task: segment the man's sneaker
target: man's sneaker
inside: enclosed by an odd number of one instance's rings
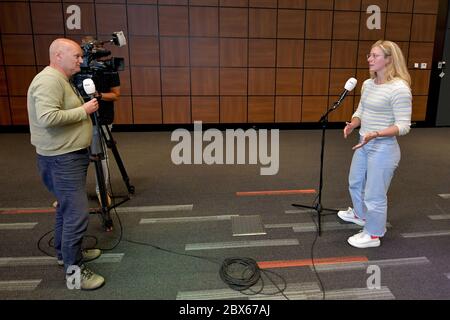
[[[360,226],[364,226],[366,221],[357,217],[354,211],[350,206],[348,209],[344,211],[340,211],[337,213],[338,217],[347,222],[355,223],[356,224]]]
[[[91,270],[84,264],[80,266],[80,278],[81,276],[80,283],[80,288],[83,290],[94,290],[99,288],[104,285],[105,281],[105,279],[101,276],[95,273]],[[68,279],[69,275],[68,273],[65,278]]]
[[[99,249],[95,249],[83,249],[82,252],[83,262],[88,262],[97,259],[101,254],[101,250]],[[64,263],[62,259],[58,259],[57,262],[59,266],[64,266]]]
[[[379,237],[374,237],[368,234],[362,230],[362,231],[357,234],[353,236],[348,238],[348,243],[354,247],[359,248],[367,248],[376,247],[380,246],[380,241]]]

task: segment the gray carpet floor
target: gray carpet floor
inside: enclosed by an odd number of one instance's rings
[[[317,221],[317,214],[298,211],[291,203],[312,204],[317,194],[295,194],[238,196],[236,192],[318,189],[321,130],[302,130],[280,131],[278,175],[260,176],[261,164],[225,165],[175,165],[170,156],[176,143],[171,141],[171,132],[113,132],[122,159],[136,193],[129,200],[111,211],[115,227],[113,232],[104,232],[99,214],[91,214],[85,245],[104,249],[102,257],[88,264],[107,279],[102,289],[90,292],[67,289],[63,272],[54,259],[46,256],[37,246],[39,239],[53,228],[54,213],[49,212],[54,199],[41,182],[37,172],[35,152],[26,133],[1,134],[0,179],[0,299],[94,300],[99,299],[146,300],[205,299],[398,299],[450,299],[450,144],[450,128],[415,128],[409,135],[399,138],[402,158],[389,192],[388,231],[379,248],[357,249],[347,244],[347,238],[359,230],[353,226],[339,221],[335,215],[322,215],[322,235],[317,237],[313,221]],[[356,134],[345,141],[340,130],[328,130],[326,138],[322,203],[326,208],[345,208],[351,205],[347,187],[347,177],[352,155],[351,147],[356,143]],[[249,257],[259,262],[285,261],[263,273],[264,287],[259,295],[245,295],[230,289],[220,278],[219,271],[224,258]],[[117,202],[128,193],[113,157],[110,164],[112,190]],[[251,215],[259,222],[264,234],[250,235],[233,235],[236,227]],[[89,169],[87,191],[92,207],[97,207],[94,170],[92,165]],[[42,249],[53,255],[49,234],[40,243]],[[277,287],[285,287],[284,295],[275,294]],[[307,261],[313,254],[316,271]],[[257,291],[262,287],[260,282],[252,289]],[[374,283],[376,289],[368,289]]]

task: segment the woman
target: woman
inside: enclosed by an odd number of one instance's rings
[[[367,57],[371,77],[363,83],[360,103],[349,124],[348,121],[343,131],[345,139],[356,127],[361,127],[359,131],[360,136],[359,143],[353,147],[354,152],[349,175],[349,190],[354,207],[344,211],[339,211],[338,216],[345,221],[355,223],[364,227],[362,231],[348,239],[348,243],[353,246],[359,248],[378,247],[386,231],[387,211],[387,193],[391,180],[400,160],[400,149],[395,136],[406,135],[410,130],[412,102],[412,98],[410,86],[411,80],[401,49],[394,42],[380,40],[373,45]]]

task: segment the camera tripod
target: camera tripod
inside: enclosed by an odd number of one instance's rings
[[[106,231],[112,231],[113,223],[109,213],[111,209],[117,207],[131,199],[131,195],[135,193],[135,187],[131,185],[125,168],[117,148],[116,143],[111,133],[110,128],[106,125],[99,124],[97,111],[93,115],[93,121],[95,128],[94,127],[93,140],[90,149],[90,160],[95,164],[95,173],[96,175],[100,198],[100,207],[92,212],[90,213],[101,213],[102,223]],[[128,191],[128,195],[124,199],[117,203],[114,201],[110,206],[108,203],[108,193],[101,161],[104,160],[106,155],[105,144],[108,149],[111,149],[116,162]]]

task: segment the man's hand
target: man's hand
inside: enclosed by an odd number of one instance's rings
[[[82,106],[87,114],[91,114],[98,110],[98,102],[95,98],[91,100],[82,105]]]

